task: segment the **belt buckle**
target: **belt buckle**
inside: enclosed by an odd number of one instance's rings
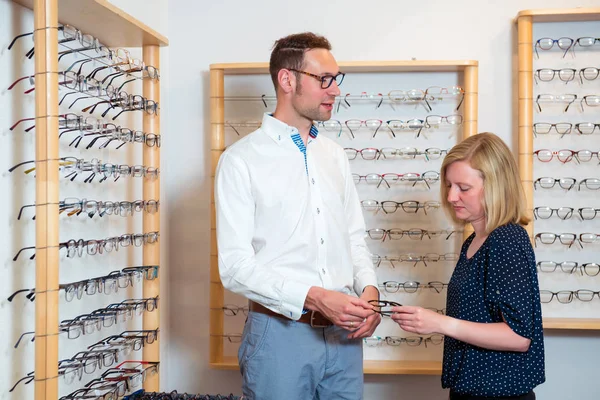
[[[315,313],[316,311],[312,310],[310,316],[310,326],[313,328],[326,328],[330,326],[328,325],[318,325],[314,324],[315,317]]]

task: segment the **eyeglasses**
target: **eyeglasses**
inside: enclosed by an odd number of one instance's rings
[[[428,343],[435,345],[440,345],[443,341],[443,335],[436,334],[426,338],[417,336],[401,337],[397,337],[387,336],[385,339],[386,344],[390,346],[398,346],[403,343],[405,343],[409,346],[418,346],[424,343],[426,348]]]
[[[580,243],[592,244],[598,241],[600,241],[600,234],[592,233],[583,233],[579,235],[579,239]]]
[[[133,212],[139,212],[144,211],[151,214],[157,212],[160,204],[159,200],[145,200],[115,202],[109,201],[101,201],[71,198],[68,198],[56,204],[59,206],[59,215],[68,210],[67,215],[70,217],[74,215],[78,216],[84,212],[90,219],[97,215],[101,217],[105,215],[120,215],[124,217],[133,215]],[[23,211],[27,208],[32,207],[36,207],[36,204],[29,204],[21,207],[17,218],[20,221]],[[48,205],[49,203],[39,205]],[[35,220],[35,216],[31,219]]]
[[[587,189],[592,190],[596,190],[600,189],[600,179],[598,178],[587,178],[582,180],[581,180],[578,185],[578,190],[581,190],[581,186],[584,185]]]
[[[564,37],[557,39],[553,39],[548,37],[544,37],[536,41],[534,49],[537,57],[539,58],[538,48],[545,51],[549,50],[553,48],[555,43],[560,50],[565,50],[562,57],[564,58],[568,50],[570,49],[574,42],[573,38]]]
[[[448,284],[437,281],[429,282],[425,285],[421,285],[420,282],[414,281],[401,282],[391,281],[387,281],[379,285],[380,288],[384,288],[386,292],[391,293],[395,293],[402,289],[407,293],[413,293],[417,291],[420,287],[425,288],[429,288],[433,291],[437,293],[441,293],[444,288],[447,288]]]
[[[120,322],[126,322],[130,320],[135,316],[141,316],[145,311],[150,312],[154,311],[158,305],[158,296],[153,298],[137,299],[131,299],[125,300],[120,303],[115,303],[103,308],[98,309],[88,314],[83,314],[71,319],[61,321],[58,328],[59,334],[66,333],[68,339],[76,339],[83,335],[91,334],[104,328],[110,327]],[[33,335],[31,342],[35,340],[35,332],[24,332],[13,347],[17,348],[24,337],[29,335]]]
[[[382,149],[372,148],[357,149],[351,148],[344,148],[350,161],[355,159],[359,153],[364,160],[378,160],[382,158],[386,160],[391,160],[400,158],[405,159],[415,159],[417,156],[424,155],[427,161],[438,159],[443,155],[447,153],[447,150],[443,150],[438,148],[430,148],[420,151],[415,148],[405,148],[380,148]]]
[[[355,160],[359,154],[365,160],[373,160],[378,159],[379,152],[380,150],[376,148],[367,148],[361,149],[347,148],[343,148],[349,160]]]
[[[584,112],[584,108],[583,106],[584,104],[590,107],[596,107],[600,106],[600,95],[587,95],[582,98],[580,102],[582,112],[583,110]]]
[[[84,179],[84,183],[91,183],[97,174],[101,174],[102,178],[98,182],[103,182],[110,177],[114,177],[115,182],[122,176],[141,177],[153,179],[159,176],[160,169],[152,167],[147,167],[140,165],[129,166],[124,164],[120,165],[116,165],[109,163],[103,163],[99,160],[95,158],[89,161],[82,159],[78,159],[74,157],[64,157],[54,160],[59,161],[59,169],[67,173],[66,178],[72,181],[82,172],[92,172],[88,177]],[[25,165],[50,160],[29,160],[18,164],[10,168],[8,172],[12,172],[17,168]],[[24,173],[28,174],[36,170],[36,166],[24,171]]]
[[[379,300],[369,300],[370,304],[377,307],[373,310],[383,316],[390,316],[394,313],[390,310],[384,310],[384,308],[394,307],[398,306],[402,306],[402,304],[395,302],[391,301]]]
[[[566,102],[567,106],[565,107],[564,112],[568,111],[571,104],[578,98],[576,94],[562,94],[558,95],[550,94],[539,94],[536,98],[536,104],[538,108],[539,112],[543,112],[540,103],[556,103],[554,102],[561,103]]]
[[[243,315],[248,316],[249,309],[247,306],[243,307],[232,305],[224,305],[223,307],[217,308],[210,308],[213,310],[222,310],[226,316],[235,316],[239,314],[237,313],[242,313]]]
[[[446,116],[434,115],[428,115],[425,120],[425,126],[428,128],[438,128],[445,123],[449,125],[458,125],[462,124],[463,120],[462,115],[450,115]]]
[[[148,377],[152,377],[158,373],[159,362],[141,361],[126,361],[113,368],[109,369],[102,374],[100,378],[95,379],[87,383],[85,388],[79,389],[58,400],[64,400],[85,399],[94,396],[101,396],[97,399],[108,400],[116,400],[122,398],[127,392],[140,386],[146,381]],[[148,368],[123,368],[123,364],[132,364],[134,362],[137,366],[150,365]]]
[[[102,149],[106,148],[111,142],[116,141],[123,142],[115,148],[119,149],[127,143],[142,143],[149,147],[161,147],[161,134],[145,133],[141,131],[133,131],[127,128],[124,128],[111,123],[107,123],[97,132],[85,132],[75,129],[65,130],[58,135],[60,139],[65,133],[78,132],[78,136],[69,143],[70,146],[78,147],[84,137],[95,136],[84,148],[88,149],[92,148],[99,139],[108,139],[97,148]]]
[[[393,90],[388,93],[388,97],[392,104],[393,109],[393,103],[404,102],[409,102],[424,101],[425,104],[428,111],[432,111],[431,102],[438,100],[441,101],[447,96],[462,96],[456,108],[457,111],[462,104],[464,99],[465,93],[464,89],[458,86],[447,87],[433,86],[428,88],[424,91],[420,89],[402,90]]]
[[[404,262],[413,263],[414,268],[419,262],[423,262],[426,268],[428,266],[427,262],[450,261],[457,261],[460,256],[456,253],[449,253],[443,254],[429,253],[422,255],[413,254],[409,253],[410,254],[403,254],[397,257],[390,257],[386,256],[382,257],[376,254],[372,254],[372,261],[375,267],[380,267],[382,262],[387,262],[391,268],[396,268],[396,263]]]
[[[142,279],[153,280],[158,277],[158,266],[137,266],[135,267],[127,267],[120,271],[113,271],[109,275],[59,285],[59,290],[65,290],[65,300],[69,302],[76,298],[80,300],[84,294],[89,295],[93,295],[97,293],[103,293],[107,295],[118,292],[118,288],[125,288],[134,284],[142,281]],[[35,300],[36,291],[34,287],[31,289],[19,289],[6,299],[11,302],[17,294],[28,292],[26,298],[31,301]]]
[[[570,134],[573,126],[573,124],[569,123],[558,123],[554,124],[546,123],[534,123],[533,126],[533,133],[537,138],[537,134],[549,134],[552,128],[559,134],[563,136],[566,134]]]
[[[217,336],[222,337],[226,339],[231,343],[240,343],[242,340],[242,335],[240,334],[223,334],[221,335],[210,335],[213,336]]]
[[[355,138],[354,132],[360,129],[363,125],[369,129],[374,130],[373,137],[375,137],[377,133],[383,122],[382,120],[374,119],[364,120],[352,119],[350,120],[346,120],[344,123],[350,132],[352,137]]]
[[[551,273],[555,271],[559,267],[563,272],[568,273],[572,273],[577,268],[578,264],[577,262],[571,261],[556,262],[552,261],[540,261],[536,263],[536,267],[542,272],[547,273]]]
[[[593,208],[589,207],[584,207],[586,208],[579,208],[578,211],[579,215],[582,220],[591,220],[595,219],[600,212],[600,209]]]
[[[421,119],[411,119],[406,121],[400,120],[389,120],[385,122],[394,138],[396,135],[394,129],[398,130],[399,129],[406,129],[410,130],[417,131],[416,137],[419,137],[422,130],[425,126],[425,121]]]
[[[600,272],[600,265],[597,263],[586,263],[580,264],[574,261],[555,262],[553,261],[539,261],[536,265],[541,272],[551,273],[556,271],[557,267],[560,267],[561,271],[565,273],[573,273],[579,268],[582,276],[584,272],[589,276],[597,276]]]
[[[428,201],[423,203],[416,201],[406,201],[402,202],[388,201],[382,201],[381,206],[382,210],[387,214],[394,213],[400,208],[407,213],[416,213],[419,209],[423,209],[426,215],[428,210],[435,209],[439,209],[441,205],[440,202],[434,201]]]
[[[354,183],[357,184],[364,180],[367,184],[377,184],[377,189],[384,182],[390,189],[392,184],[396,184],[400,182],[412,182],[414,187],[419,182],[425,183],[429,190],[431,188],[430,183],[434,183],[439,181],[440,177],[439,173],[435,171],[427,171],[422,174],[415,173],[396,174],[398,173],[373,174],[361,175],[352,173]]]
[[[133,95],[123,91],[112,93],[109,100],[104,100],[82,109],[82,112],[88,112],[93,113],[99,104],[108,104],[108,108],[100,116],[105,117],[109,111],[118,107],[122,110],[116,114],[112,119],[114,122],[122,113],[131,111],[142,110],[151,115],[159,115],[159,104],[153,100],[147,99],[140,95]]]
[[[570,233],[564,233],[558,234],[547,232],[542,232],[544,233],[539,233],[535,235],[535,245],[537,246],[538,239],[542,244],[554,244],[557,238],[560,242],[560,243],[564,245],[568,245],[569,248],[576,242],[577,238],[576,234]]]
[[[570,207],[551,208],[546,206],[542,206],[540,207],[535,207],[533,211],[534,211],[534,217],[542,219],[549,219],[555,213],[558,218],[565,220],[572,218],[574,209]]]
[[[590,81],[597,79],[600,74],[600,70],[598,68],[594,67],[587,67],[579,70],[580,83],[583,84],[583,79]]]
[[[551,302],[555,297],[559,303],[565,304],[572,303],[574,291],[564,291],[554,292],[546,290],[540,290],[540,302],[546,304]]]
[[[425,100],[425,91],[418,89],[413,89],[409,90],[393,90],[388,92],[387,96],[391,102],[401,102],[420,101]]]
[[[392,240],[399,240],[405,236],[415,240],[421,240],[425,237],[430,238],[428,239],[437,238],[446,235],[446,241],[457,231],[451,231],[448,235],[448,231],[444,230],[438,231],[430,231],[418,228],[414,228],[409,230],[395,229],[384,229],[374,228],[366,231],[370,239],[385,241],[386,237]]]
[[[584,122],[575,124],[575,127],[578,132],[583,135],[592,134],[595,132],[596,128],[600,128],[600,123],[596,124],[597,123]]]
[[[387,160],[404,159],[416,159],[417,156],[423,155],[427,161],[434,160],[438,159],[447,153],[448,150],[444,150],[437,148],[428,148],[423,151],[419,150],[415,148],[406,147],[404,148],[383,148],[379,150],[379,154],[377,159],[383,158]]]
[[[426,215],[428,210],[440,208],[440,203],[435,201],[420,202],[411,200],[403,202],[386,201],[378,202],[377,200],[368,200],[361,200],[361,206],[367,211],[377,211],[381,209],[387,214],[394,213],[400,207],[405,213],[416,213],[419,209],[423,209]]]
[[[463,102],[465,97],[465,93],[464,89],[459,86],[453,86],[449,88],[436,86],[432,86],[425,90],[425,102],[429,108],[429,112],[433,110],[429,102],[436,100],[444,100],[444,95],[457,96],[462,96],[455,110],[459,109]],[[462,116],[461,121],[462,123]]]
[[[340,121],[331,119],[327,121],[317,121],[317,126],[322,127],[328,132],[332,132],[336,134],[337,134],[338,138],[341,134],[342,130],[342,125]]]
[[[564,291],[554,292],[546,290],[540,290],[540,297],[541,303],[549,303],[556,297],[559,302],[563,304],[567,304],[572,302],[574,296],[579,300],[585,302],[589,302],[593,300],[594,296],[598,297],[600,300],[600,291],[595,291],[583,289],[573,291]]]
[[[338,87],[342,84],[345,74],[340,72],[335,75],[325,75],[321,76],[304,71],[293,69],[288,69],[291,71],[309,76],[321,82],[321,88],[326,89],[330,87],[334,81]]]
[[[534,74],[534,77],[537,85],[538,80],[544,82],[548,82],[553,80],[556,75],[562,81],[567,83],[575,79],[576,70],[571,68],[555,69],[551,69],[545,68],[543,69],[537,69]]]
[[[575,185],[577,181],[573,178],[560,178],[542,177],[537,179],[534,183],[534,189],[538,190],[537,189],[538,185],[544,189],[550,189],[554,187],[557,182],[561,188],[570,191]]]
[[[537,156],[538,160],[544,162],[548,162],[552,160],[555,155],[559,161],[563,163],[570,162],[573,158],[574,152],[570,150],[565,149],[557,151],[553,151],[546,149],[542,149],[540,150],[534,151],[534,155]]]
[[[232,394],[226,395],[216,394],[218,395],[204,394],[197,394],[179,393],[175,390],[168,392],[150,392],[152,393],[145,392],[141,389],[135,392],[130,395],[123,398],[123,400],[244,400],[244,396],[236,396]]]
[[[81,257],[85,248],[88,255],[92,255],[108,253],[113,250],[118,251],[118,247],[127,247],[133,245],[137,247],[148,244],[153,244],[158,241],[159,233],[158,231],[141,234],[126,234],[116,237],[112,237],[105,239],[94,239],[90,240],[78,239],[79,240],[72,239],[66,242],[62,242],[58,244],[58,249],[67,248],[67,257],[71,258],[77,256]],[[26,250],[36,250],[36,246],[28,246],[20,249],[13,259],[15,262],[21,253]],[[33,260],[35,257],[35,253],[28,259]]]
[[[584,48],[590,47],[594,45],[596,42],[600,42],[600,38],[588,37],[581,37],[575,40],[575,44],[573,46],[573,52],[574,54],[575,47],[578,46]]]
[[[398,346],[403,343],[405,343],[409,346],[418,346],[423,343],[424,343],[427,348],[427,343],[438,345],[442,343],[444,339],[443,335],[435,334],[429,337],[410,336],[408,337],[396,337],[388,336],[384,338],[378,336],[374,336],[363,338],[363,342],[365,346],[372,347],[376,347],[380,346],[384,343],[390,346]]]

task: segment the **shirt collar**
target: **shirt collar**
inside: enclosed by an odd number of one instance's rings
[[[287,137],[292,137],[293,135],[300,134],[297,128],[290,126],[283,122],[275,118],[269,113],[264,113],[261,128],[268,136],[278,144],[282,144],[282,140]],[[317,127],[313,124],[309,132],[309,139],[316,139],[319,133]]]

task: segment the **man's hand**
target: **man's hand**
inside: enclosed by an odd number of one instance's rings
[[[362,338],[368,337],[372,336],[375,330],[381,321],[381,317],[379,313],[375,313],[365,319],[361,325],[352,333],[348,337],[349,339]],[[379,300],[379,291],[373,286],[367,286],[359,298],[366,301],[375,300]]]
[[[318,311],[331,321],[335,325],[350,331],[355,331],[367,318],[376,314],[373,310],[374,307],[364,299],[351,296],[342,293],[312,286],[310,289],[305,300],[305,307],[311,310]]]

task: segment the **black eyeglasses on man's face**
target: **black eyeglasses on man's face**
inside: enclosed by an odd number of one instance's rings
[[[289,70],[306,75],[314,78],[320,81],[322,89],[326,89],[330,87],[334,81],[338,87],[342,84],[345,74],[340,72],[335,75],[325,75],[321,76],[313,74],[308,72],[295,69],[291,69]]]

